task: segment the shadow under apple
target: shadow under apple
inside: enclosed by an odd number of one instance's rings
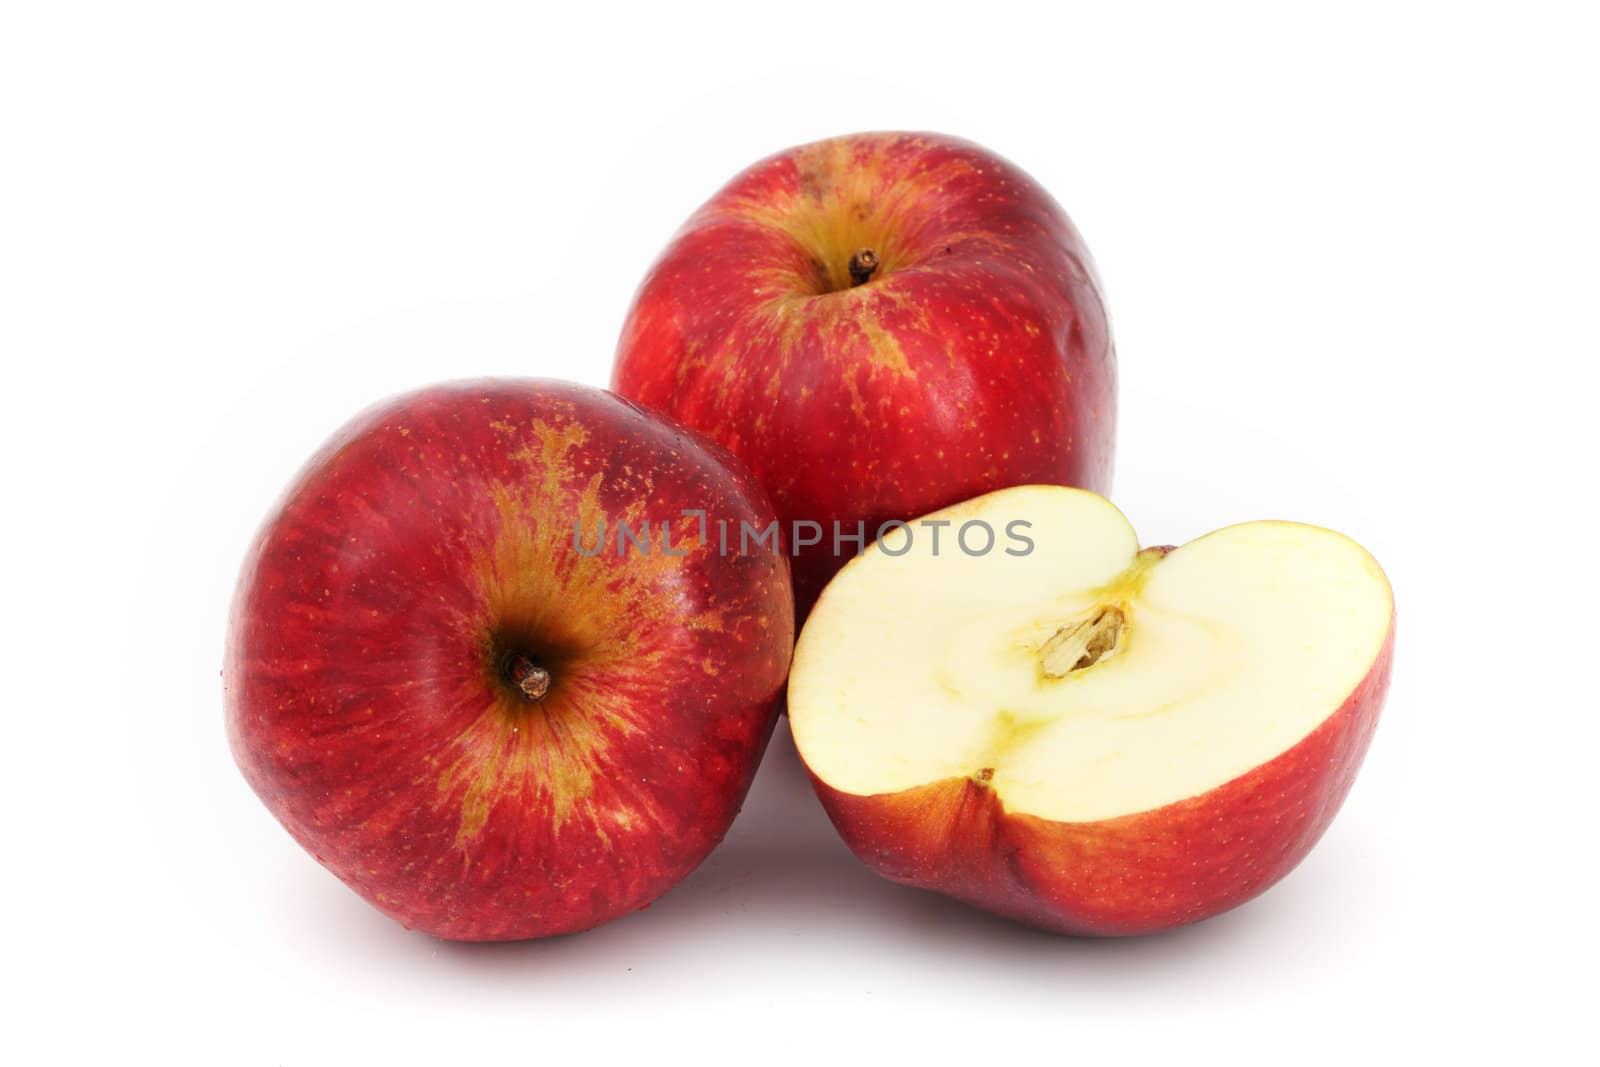
[[[1136,939],[1084,939],[1044,933],[932,893],[895,885],[874,875],[847,850],[817,800],[790,738],[787,720],[781,720],[746,804],[723,843],[684,882],[648,908],[589,932],[533,941],[473,944],[449,942],[402,931],[327,880],[327,892],[300,895],[292,910],[314,930],[307,949],[323,956],[341,941],[340,956],[349,955],[352,941],[392,959],[422,955],[443,976],[508,995],[519,983],[558,981],[574,994],[618,992],[638,971],[721,970],[724,980],[747,974],[756,980],[801,956],[894,971],[935,961],[1017,986],[1060,987],[1090,980],[1102,990],[1153,983],[1178,995],[1189,983],[1233,971],[1246,960],[1268,952],[1286,967],[1316,969],[1318,957],[1336,949],[1338,922],[1316,931],[1306,928],[1307,912],[1327,913],[1330,895],[1352,890],[1337,871],[1365,869],[1340,859],[1360,837],[1326,842],[1313,878],[1292,877],[1257,901],[1197,925]],[[1299,946],[1285,957],[1283,945]]]

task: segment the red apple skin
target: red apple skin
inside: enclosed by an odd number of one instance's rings
[[[1005,811],[992,789],[972,778],[955,778],[892,794],[861,796],[834,791],[813,774],[811,779],[831,819],[853,852],[880,875],[900,883],[949,895],[972,905],[1038,927],[1067,934],[1111,937],[1159,932],[1214,916],[1254,898],[1288,874],[1321,838],[1348,793],[1371,740],[1389,684],[1393,651],[1393,623],[1389,635],[1365,678],[1334,713],[1298,744],[1261,766],[1206,793],[1142,813],[1095,822],[1063,823]]]
[[[760,487],[728,454],[671,422],[600,390],[552,382],[488,381],[435,387],[385,403],[352,421],[314,457],[265,525],[249,552],[233,607],[224,674],[229,740],[246,780],[297,841],[358,894],[408,927],[453,940],[507,940],[584,930],[647,905],[692,870],[724,834],[744,798],[774,723],[792,645],[792,595],[785,558],[773,552],[721,557],[714,541],[697,548],[691,520],[674,540],[684,557],[606,550],[589,558],[573,548],[574,520],[592,548],[598,519],[674,520],[685,507],[761,526],[775,517]],[[554,676],[546,698],[525,702],[503,675],[503,652],[512,646],[532,654]]]
[[[803,618],[827,581],[857,551],[850,542],[834,553],[834,521],[850,536],[863,519],[869,544],[884,521],[909,519],[996,489],[1028,483],[1063,484],[1107,492],[1111,478],[1115,408],[1115,359],[1097,279],[1086,246],[1059,205],[1021,169],[973,144],[934,134],[870,133],[817,142],[776,154],[738,175],[687,222],[644,279],[621,333],[612,388],[703,431],[746,461],[773,498],[787,534],[796,519],[822,523],[824,541],[797,554],[795,593]],[[850,287],[848,259],[860,247],[875,250],[882,264],[865,284]]]

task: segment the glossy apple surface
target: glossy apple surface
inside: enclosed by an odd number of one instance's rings
[[[791,649],[793,608],[786,559],[771,551],[724,555],[679,511],[704,509],[709,519],[765,525],[774,517],[760,486],[724,452],[682,428],[603,391],[553,382],[486,381],[439,386],[383,404],[346,425],[308,465],[263,527],[246,560],[233,609],[224,674],[229,742],[249,784],[300,844],[360,895],[409,927],[454,940],[516,939],[582,930],[643,907],[685,876],[722,837],[742,802],[772,728]],[[619,520],[653,527],[648,554],[610,533]]]
[[[1200,920],[1248,901],[1287,874],[1322,836],[1351,786],[1376,725],[1391,672],[1394,610],[1389,585],[1373,557],[1341,534],[1293,522],[1258,522],[1229,527],[1174,549],[1143,549],[1122,513],[1095,494],[1058,487],[1021,487],[985,496],[927,517],[946,522],[944,552],[936,556],[921,524],[896,532],[844,568],[820,598],[798,642],[787,696],[791,729],[824,806],[852,850],[881,875],[1049,929],[1092,936],[1148,933]],[[961,552],[953,535],[974,522],[1004,532],[1015,523],[1027,542],[1001,537],[988,555]]]
[[[1114,356],[1105,312],[1087,248],[1058,204],[1021,169],[973,144],[939,135],[884,133],[836,138],[781,152],[741,173],[690,218],[644,279],[621,334],[613,376],[614,389],[703,431],[747,461],[770,494],[789,534],[797,520],[819,523],[821,540],[802,548],[795,562],[796,595],[802,613],[857,546],[833,541],[836,521],[846,539],[864,522],[869,543],[885,520],[904,520],[997,488],[1026,483],[1058,483],[1106,491],[1111,477],[1115,406]]]

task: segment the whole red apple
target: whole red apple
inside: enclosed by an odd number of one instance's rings
[[[1350,788],[1376,726],[1392,669],[1394,600],[1381,568],[1358,544],[1326,529],[1286,522],[1254,522],[1228,527],[1174,549],[1144,549],[1120,511],[1094,494],[1053,485],[1007,489],[952,507],[893,532],[843,569],[824,592],[801,634],[788,687],[788,709],[796,746],[834,823],[855,853],[881,875],[1049,929],[1092,936],[1150,933],[1206,918],[1249,900],[1286,875],[1318,841]],[[946,524],[943,553],[932,547],[933,522]]]
[[[484,381],[432,388],[385,403],[349,423],[313,458],[266,523],[248,554],[233,609],[224,673],[230,743],[248,782],[298,842],[369,902],[409,927],[454,940],[504,940],[580,931],[645,906],[683,878],[723,836],[743,800],[773,725],[791,648],[793,607],[786,559],[772,551],[722,552],[701,522],[767,525],[775,518],[762,490],[732,457],[667,420],[603,391],[553,382]]]
[[[1060,483],[1104,491],[1109,487],[1114,439],[1114,358],[1105,311],[1089,254],[1065,213],[1044,189],[1014,165],[968,142],[930,134],[872,133],[827,140],[778,153],[737,176],[689,219],[643,280],[619,341],[612,388],[709,434],[747,462],[775,501],[795,563],[796,598],[803,615],[832,574],[858,549],[859,522],[869,543],[885,521],[907,519],[994,489],[1025,483]]]

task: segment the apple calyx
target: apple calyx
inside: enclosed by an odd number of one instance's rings
[[[852,287],[859,286],[869,281],[879,266],[879,258],[876,252],[869,248],[862,248],[853,253],[848,263],[848,271]]]
[[[506,678],[527,703],[537,703],[544,699],[551,687],[552,677],[547,670],[537,665],[523,653],[512,653],[505,662],[504,673]]]

